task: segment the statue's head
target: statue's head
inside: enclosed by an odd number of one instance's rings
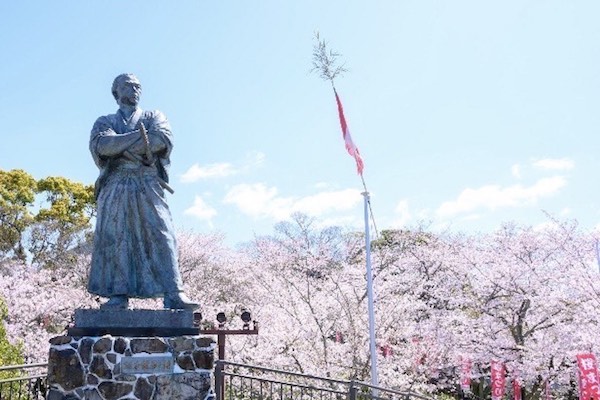
[[[123,105],[137,106],[141,93],[141,85],[139,79],[133,74],[128,73],[119,75],[113,80],[112,91],[113,96],[119,105],[125,104]]]

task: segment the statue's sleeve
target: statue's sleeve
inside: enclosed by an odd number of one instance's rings
[[[115,157],[120,155],[129,148],[141,138],[138,131],[134,131],[122,134],[117,134],[114,129],[108,116],[104,116],[97,119],[91,131],[90,144],[90,150],[98,167],[103,167],[106,162],[109,158]]]
[[[151,114],[151,122],[148,128],[148,134],[152,152],[158,156],[157,165],[159,175],[164,181],[169,182],[168,170],[170,163],[170,156],[173,146],[172,134],[170,125],[165,115],[159,111],[153,111]]]
[[[151,151],[159,156],[159,157],[168,159],[173,146],[172,139],[172,134],[170,125],[165,115],[159,111],[151,111],[151,123],[148,127],[148,134],[150,143]]]

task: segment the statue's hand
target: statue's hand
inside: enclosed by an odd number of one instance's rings
[[[142,156],[145,155],[146,149],[145,143],[144,142],[142,138],[141,137],[133,143],[128,149],[131,153]]]

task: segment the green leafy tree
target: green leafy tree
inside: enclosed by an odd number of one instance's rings
[[[29,174],[22,170],[0,171],[0,260],[17,260],[24,262],[30,260],[33,265],[53,267],[72,261],[77,251],[83,247],[91,236],[90,221],[95,213],[93,186],[74,182],[62,177],[48,177],[37,181]]]
[[[65,263],[69,264],[74,261],[78,250],[86,243],[91,234],[90,229],[90,220],[95,212],[93,186],[74,182],[62,177],[49,177],[37,181],[37,191],[44,198],[46,206],[41,208],[35,216],[35,221],[32,225],[31,232],[31,241],[29,249],[33,257],[32,264],[37,265],[44,265],[48,267],[55,267]]]
[[[7,338],[6,330],[4,326],[4,321],[8,314],[8,310],[4,301],[0,297],[0,366],[18,365],[23,363],[22,348],[18,345],[14,345],[9,342]],[[0,372],[0,379],[5,379],[11,377],[13,377],[14,373],[8,372]]]
[[[23,241],[26,230],[33,223],[34,219],[31,210],[34,203],[37,189],[37,182],[32,176],[22,170],[18,170],[4,171],[0,170],[0,255],[4,258],[14,258],[24,262],[26,259],[26,253]]]
[[[24,362],[21,345],[14,345],[9,342],[7,338],[6,330],[4,325],[4,321],[8,315],[8,310],[4,301],[0,297],[0,366],[22,365]],[[3,384],[0,389],[0,399],[7,398],[13,398],[18,399],[22,398],[18,394],[18,384],[14,382],[6,384]],[[22,373],[20,370],[10,370],[8,371],[0,371],[0,380],[20,377]]]

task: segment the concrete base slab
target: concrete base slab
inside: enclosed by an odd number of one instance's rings
[[[74,327],[68,329],[69,335],[76,336],[104,335],[109,334],[113,335],[168,336],[192,335],[198,334],[199,330],[194,324],[194,314],[192,310],[157,310],[137,309],[129,310],[87,309],[76,309],[74,319]]]

